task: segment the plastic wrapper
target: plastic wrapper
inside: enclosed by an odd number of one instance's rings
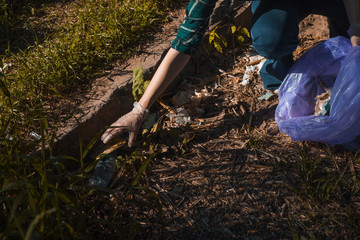
[[[352,150],[356,150],[360,149],[360,142],[358,137],[360,133],[360,46],[352,47],[349,39],[342,37],[335,37],[321,43],[309,50],[293,65],[279,89],[279,103],[275,112],[275,119],[281,131],[287,134],[294,140],[308,140],[326,143],[331,146],[341,144]],[[330,112],[329,116],[314,116],[314,109],[316,101],[315,97],[325,92],[324,88],[320,84],[319,78],[328,88],[332,88],[332,94],[330,102]]]

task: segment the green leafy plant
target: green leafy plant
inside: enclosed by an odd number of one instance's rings
[[[225,49],[228,45],[226,38],[224,36],[220,35],[216,32],[218,28],[217,26],[216,28],[212,30],[209,34],[209,43],[213,45],[217,51],[223,53],[223,47],[225,47]]]
[[[239,44],[243,44],[245,40],[245,36],[247,38],[250,38],[250,34],[247,28],[241,26],[237,27],[234,25],[232,25],[231,28],[231,32],[233,36]]]
[[[138,101],[144,93],[150,82],[149,80],[147,81],[144,80],[144,76],[141,67],[138,67],[133,70],[133,78],[132,93],[134,97],[135,100]]]
[[[13,135],[12,141],[0,138],[1,153],[0,158],[0,202],[1,206],[0,215],[1,224],[0,229],[0,239],[6,239],[10,238],[23,239],[67,239],[92,238],[96,235],[105,235],[111,238],[123,238],[128,237],[132,238],[140,234],[147,234],[145,229],[138,223],[136,218],[129,217],[138,211],[149,210],[157,212],[159,221],[161,224],[161,207],[159,199],[155,192],[147,187],[142,185],[141,180],[144,173],[151,160],[155,157],[157,153],[148,154],[144,152],[138,152],[131,155],[134,160],[130,163],[134,169],[133,173],[129,179],[129,184],[119,193],[109,188],[95,189],[87,186],[88,179],[94,166],[93,162],[88,162],[86,158],[100,134],[94,137],[89,144],[81,146],[79,159],[67,155],[50,156],[46,153],[47,145],[51,146],[54,136],[48,128],[46,119],[41,126],[42,132],[40,141],[41,147],[39,154],[27,156],[19,153],[20,145],[16,145],[22,141],[16,141],[19,137]],[[0,124],[1,129],[9,126]],[[123,209],[127,209],[125,213]]]
[[[223,53],[224,49],[228,47],[228,42],[225,36],[221,35],[217,32],[219,28],[218,29],[218,26],[209,33],[209,41],[210,45],[214,46],[215,49],[219,52]],[[250,34],[248,30],[244,27],[241,26],[237,27],[233,24],[230,28],[230,31],[233,39],[233,43],[235,39],[237,43],[241,45],[245,40],[245,38],[250,38]]]

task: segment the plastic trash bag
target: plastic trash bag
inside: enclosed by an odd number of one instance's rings
[[[305,140],[316,141],[326,143],[331,146],[341,144],[348,149],[356,151],[360,148],[360,138],[356,137],[360,135],[360,46],[352,47],[349,39],[342,37],[336,37],[327,40],[309,50],[293,65],[279,89],[279,103],[275,112],[275,119],[281,131],[287,134],[294,140]],[[318,83],[320,78],[327,87],[333,88],[330,103],[331,108],[329,116],[317,116],[313,115],[316,101],[314,98],[325,91],[323,87]]]

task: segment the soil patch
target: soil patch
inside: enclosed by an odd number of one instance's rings
[[[133,50],[135,56],[124,62],[115,62],[101,77],[91,80],[89,84],[82,86],[72,93],[64,97],[60,103],[48,106],[49,112],[53,113],[53,120],[57,122],[59,130],[57,134],[53,152],[55,154],[62,154],[65,148],[68,155],[77,156],[79,151],[79,134],[86,145],[95,135],[113,122],[120,116],[125,114],[131,110],[134,100],[131,93],[132,71],[137,67],[141,66],[146,79],[150,79],[162,59],[166,53],[172,41],[175,37],[184,15],[185,5],[169,14],[169,22],[160,27],[158,32],[153,33],[152,37],[142,45]],[[214,16],[210,21],[212,29],[224,22],[222,18],[218,18],[225,12],[227,17],[232,19],[233,25],[239,22],[248,24],[250,17],[250,13],[249,3],[245,1],[240,1],[235,3],[231,3],[236,11],[228,12],[224,11],[229,7],[230,2],[224,0],[217,3]],[[206,56],[197,53],[192,59],[192,61],[182,73],[183,75],[198,71],[199,66]],[[179,77],[175,84],[168,89],[175,87],[177,83],[183,80]],[[208,46],[202,49],[205,53]]]
[[[183,76],[182,83],[176,90],[191,92],[200,98],[196,106],[204,110],[198,116],[194,110],[191,115],[192,122],[186,126],[179,126],[174,119],[166,117],[168,110],[164,109],[159,112],[163,128],[154,144],[162,145],[161,152],[154,160],[149,167],[143,184],[157,192],[160,197],[165,225],[165,239],[291,239],[302,236],[315,236],[321,238],[353,238],[352,224],[345,220],[346,209],[359,213],[359,193],[344,194],[349,179],[356,178],[360,166],[353,163],[354,155],[339,146],[330,150],[326,145],[310,142],[294,142],[286,135],[280,132],[274,119],[274,112],[279,100],[275,94],[267,100],[259,100],[267,91],[263,89],[261,80],[257,73],[252,73],[250,83],[245,86],[241,84],[246,66],[249,62],[248,56],[255,55],[249,44],[245,44],[234,53],[219,58],[208,58],[211,63],[203,64],[195,76]],[[310,47],[328,38],[327,23],[325,18],[312,15],[300,24],[302,31],[299,48],[295,52],[295,58],[299,57]],[[330,176],[339,176],[344,172],[343,185],[327,195],[315,185],[330,181]],[[136,216],[155,234],[151,237],[155,239],[160,238],[161,226],[151,221],[151,212]],[[114,179],[112,187],[121,189],[127,176],[121,172]],[[167,109],[175,108],[172,99],[173,95],[161,98]],[[137,149],[144,152],[144,147],[139,144],[144,140],[139,140]],[[173,138],[182,139],[181,144],[172,143]],[[130,154],[126,148],[122,154]],[[188,110],[195,106],[187,106]]]

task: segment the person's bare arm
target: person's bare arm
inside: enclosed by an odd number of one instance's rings
[[[185,54],[171,48],[168,52],[158,68],[144,94],[141,98],[138,103],[135,103],[132,111],[125,115],[121,117],[115,122],[111,126],[114,128],[110,128],[105,131],[101,138],[101,140],[105,143],[109,142],[112,138],[121,133],[125,132],[129,132],[129,139],[128,144],[130,148],[135,142],[137,133],[142,123],[148,112],[148,110],[160,95],[170,84],[176,77],[189,61],[190,55]]]
[[[128,145],[131,146],[135,141],[136,135],[141,125],[147,114],[149,109],[159,96],[170,84],[189,61],[190,57],[200,45],[202,39],[208,26],[210,17],[218,0],[203,0],[199,1],[190,1],[186,9],[184,18],[175,38],[172,43],[170,49],[154,75],[147,89],[142,97],[139,101],[134,103],[134,107],[132,111],[118,119],[116,122],[111,125],[112,127],[105,131],[101,138],[104,143],[108,142],[116,135],[125,132],[129,132],[129,140]]]
[[[350,24],[350,26],[348,32],[350,36],[351,42],[353,46],[359,46],[360,44],[360,0],[343,0],[347,13]]]
[[[139,102],[144,108],[149,109],[156,100],[160,95],[170,84],[176,77],[185,66],[188,62],[191,56],[177,51],[171,48],[170,49],[164,59],[155,73],[151,81],[144,94],[139,101]]]

